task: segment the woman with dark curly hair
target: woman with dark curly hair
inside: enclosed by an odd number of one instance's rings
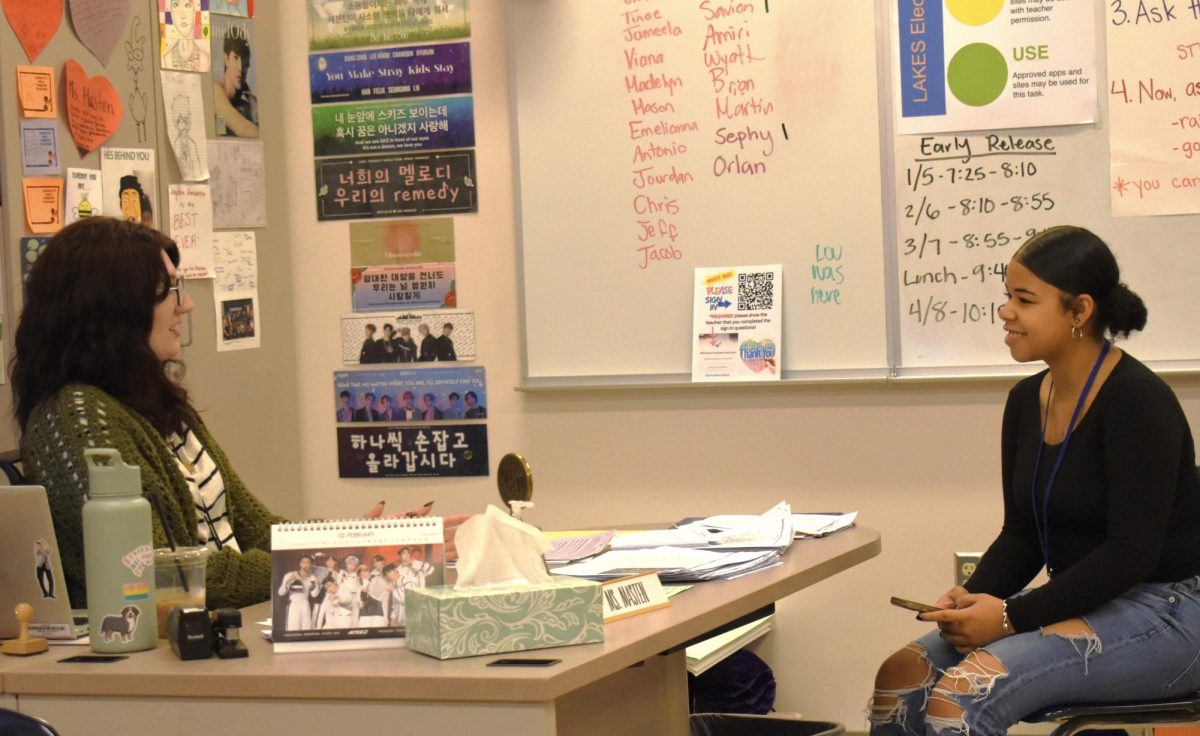
[[[143,493],[162,513],[152,515],[155,546],[166,546],[165,523],[177,544],[209,547],[206,594],[208,607],[240,607],[269,599],[271,590],[270,525],[286,520],[272,514],[245,486],[193,407],[181,382],[181,319],[195,308],[177,271],[181,254],[171,238],[140,224],[109,217],[91,217],[67,226],[52,238],[28,275],[27,300],[16,332],[12,374],[15,413],[22,431],[22,459],[29,479],[46,487],[60,550],[60,561],[73,608],[86,608],[81,511],[89,485],[83,450],[94,447],[116,448],[126,462],[140,466]],[[466,516],[444,517],[447,559],[455,559],[454,534]],[[427,515],[430,507],[422,505],[408,515]],[[380,502],[366,515],[378,516],[384,507]]]

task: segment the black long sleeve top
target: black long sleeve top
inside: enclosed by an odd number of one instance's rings
[[[1044,564],[1034,516],[1034,468],[1040,442],[1042,418],[1038,391],[1046,371],[1022,380],[1010,392],[1004,412],[1002,439],[1003,527],[965,587],[970,591],[1007,598],[1010,623],[1020,632],[1086,614],[1140,583],[1177,581],[1200,573],[1200,478],[1197,474],[1193,438],[1182,408],[1170,388],[1142,363],[1124,353],[1075,428],[1050,493],[1048,512],[1049,582],[1023,595],[1009,598],[1027,586]],[[1047,482],[1061,446],[1047,444],[1042,451],[1036,486],[1039,519]]]

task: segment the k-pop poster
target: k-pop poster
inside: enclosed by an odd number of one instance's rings
[[[402,97],[424,97],[471,93],[470,43],[462,42],[431,45],[411,46],[310,54],[310,78],[311,100],[314,104],[368,99],[373,100]]]
[[[366,371],[339,371],[334,373],[334,401],[336,421],[340,423],[453,421],[463,419],[485,419],[487,415],[487,400],[484,367],[453,367],[447,368],[370,370]]]
[[[414,265],[392,265],[350,268],[350,279],[353,310],[357,312],[374,311],[388,311],[405,307],[417,309],[425,309],[449,307],[456,305],[456,287],[455,266],[452,262]]]
[[[452,217],[350,222],[351,263],[353,267],[412,265],[439,263],[453,264],[455,260],[455,250],[454,221]]]
[[[340,478],[456,477],[489,475],[486,423],[424,426],[399,425],[393,426],[337,426],[339,469]]]
[[[313,107],[312,114],[315,156],[385,153],[407,151],[475,147],[475,134],[473,100],[471,96],[430,99],[359,102]]]
[[[395,312],[384,314],[343,316],[341,328],[343,362],[347,364],[370,364],[469,361],[476,358],[476,337],[474,312],[470,310],[436,310]]]
[[[406,217],[473,212],[478,210],[474,150],[451,150],[438,152],[323,159],[315,160],[318,220]]]
[[[345,2],[341,0],[308,0],[309,46],[312,51],[400,43],[409,43],[470,37],[469,0],[457,0],[451,3],[444,0],[406,0],[402,2]]]
[[[219,16],[212,21],[212,75],[215,128],[218,136],[234,136],[244,138],[258,138],[259,108],[255,70],[256,63],[262,63],[251,53],[254,47],[253,22],[247,19],[227,16]]]

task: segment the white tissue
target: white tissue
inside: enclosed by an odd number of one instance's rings
[[[456,589],[497,585],[523,585],[549,582],[553,579],[547,570],[543,555],[551,549],[551,544],[536,527],[512,517],[490,504],[484,514],[473,516],[462,524],[456,532],[455,543],[458,553]]]

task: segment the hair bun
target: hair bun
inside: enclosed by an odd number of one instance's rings
[[[1117,283],[1108,292],[1105,297],[1105,311],[1107,315],[1108,331],[1115,337],[1128,337],[1131,332],[1143,329],[1147,319],[1147,310],[1141,298],[1124,283]]]

